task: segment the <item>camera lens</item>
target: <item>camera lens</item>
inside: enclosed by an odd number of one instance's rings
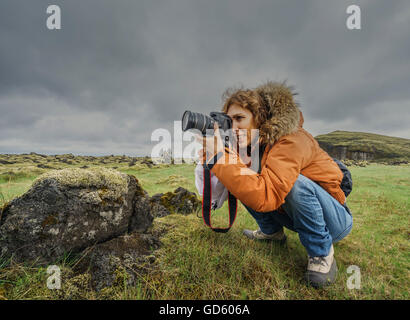
[[[189,111],[185,111],[182,118],[182,131],[186,131],[190,129],[196,129],[200,130],[202,134],[206,134],[206,130],[209,129],[213,129],[213,119],[210,117],[202,114]]]
[[[188,127],[190,115],[191,112],[189,111],[185,111],[182,118],[182,130],[185,131],[189,129]]]

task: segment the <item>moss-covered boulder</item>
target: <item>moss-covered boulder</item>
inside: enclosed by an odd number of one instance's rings
[[[151,225],[153,218],[150,212],[149,198],[134,176],[123,174],[114,170],[102,168],[86,169],[69,169],[49,171],[35,180],[30,190],[23,195],[11,201],[2,211],[0,221],[0,255],[7,256],[13,256],[16,261],[31,261],[35,260],[39,263],[51,263],[67,252],[79,252],[88,247],[111,239],[132,231],[144,231]]]
[[[196,194],[185,189],[180,187],[171,192],[163,193],[156,194],[150,198],[151,207],[151,211],[154,217],[160,217],[175,213],[184,214],[189,214],[195,212],[201,208],[201,201],[197,198]]]

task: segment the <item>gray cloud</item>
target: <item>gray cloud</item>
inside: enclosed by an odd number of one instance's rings
[[[164,1],[54,0],[62,9],[62,30],[50,31],[46,27],[48,1],[3,0],[0,5],[0,37],[2,44],[0,55],[0,152],[35,152],[54,153],[69,152],[85,154],[149,154],[155,142],[150,141],[151,133],[158,128],[173,129],[173,120],[179,120],[185,108],[206,113],[221,107],[221,94],[227,87],[242,84],[253,88],[267,79],[284,80],[295,85],[305,119],[305,127],[314,135],[335,130],[365,131],[410,138],[408,126],[410,119],[410,41],[407,35],[410,23],[410,5],[405,1],[356,1],[362,8],[362,30],[348,31],[345,25],[347,7],[352,1],[267,1],[260,0],[198,1],[184,0]]]

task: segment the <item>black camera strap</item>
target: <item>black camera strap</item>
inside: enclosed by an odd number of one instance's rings
[[[202,208],[202,216],[205,224],[210,227],[214,231],[220,233],[225,233],[229,231],[233,224],[236,218],[237,212],[237,199],[229,191],[228,194],[229,218],[229,227],[225,228],[216,228],[212,227],[211,220],[212,193],[211,176],[211,171],[213,164],[224,154],[221,152],[216,155],[212,161],[208,165],[204,164],[204,178]]]
[[[236,218],[237,214],[237,198],[228,191],[229,222],[229,227],[225,228],[216,228],[212,227],[211,222],[212,193],[211,176],[211,170],[213,166],[223,154],[223,152],[219,152],[208,164],[203,164],[204,170],[204,178],[202,208],[202,216],[205,224],[210,227],[214,231],[220,233],[225,233],[229,231],[233,224]],[[259,146],[259,156],[258,173],[262,172],[261,171],[261,161],[266,145]]]
[[[225,228],[216,228],[212,227],[211,220],[211,200],[212,202],[211,196],[212,192],[211,179],[211,172],[209,168],[204,168],[204,184],[203,191],[202,212],[202,216],[205,224],[210,227],[213,231],[221,233],[225,233],[229,231],[233,224],[235,220],[237,213],[237,200],[229,191],[228,193],[229,215],[229,227]]]

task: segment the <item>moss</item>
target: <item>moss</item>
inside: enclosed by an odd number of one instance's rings
[[[196,211],[201,203],[196,197],[195,195],[187,193],[180,197],[176,203],[175,198],[176,196],[177,198],[177,193],[173,192],[168,192],[161,196],[160,200],[160,204],[167,208],[169,210],[171,214],[173,213],[177,213],[181,211],[184,211],[184,205],[189,201],[192,203],[193,207],[193,211]]]
[[[116,288],[110,287],[103,287],[98,293],[98,299],[106,299],[111,300],[113,296],[117,293],[115,289]]]
[[[6,300],[5,296],[6,294],[6,290],[2,287],[0,287],[0,300]]]
[[[122,288],[122,289],[126,287],[130,276],[128,274],[123,266],[119,266],[119,267],[115,269],[114,274],[114,280],[112,286]]]
[[[91,290],[91,275],[88,273],[84,273],[62,282],[63,287],[61,291],[63,299],[86,299],[88,294]]]
[[[136,183],[136,195],[139,196],[145,196],[145,192],[136,176],[135,175],[131,175],[134,179],[135,177]]]
[[[185,202],[190,201],[192,203],[193,207],[193,211],[196,212],[202,205],[201,200],[200,202],[196,196],[196,195],[191,194],[187,194],[183,196],[181,200],[181,203],[187,203]]]
[[[104,187],[100,189],[99,188],[98,193],[101,199],[105,198],[108,193],[108,189],[105,187]]]
[[[175,193],[171,192],[166,192],[160,199],[160,204],[162,205],[169,210],[171,214],[176,212],[176,207],[172,204],[172,200],[176,195]]]
[[[34,181],[33,186],[49,179],[57,181],[60,184],[67,187],[76,188],[94,188],[99,189],[99,194],[103,196],[106,199],[117,199],[128,192],[128,183],[126,175],[114,170],[106,168],[97,167],[95,168],[86,169],[76,168],[68,168],[60,170],[52,170],[40,176]]]
[[[124,202],[124,198],[125,197],[121,196],[119,198],[114,201],[118,204],[123,204]]]

